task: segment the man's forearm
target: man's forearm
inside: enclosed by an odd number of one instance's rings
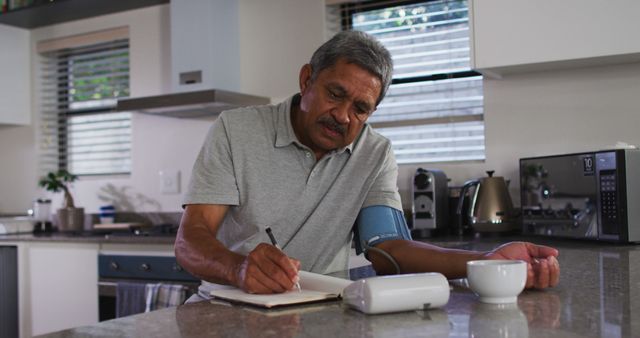
[[[220,284],[237,285],[237,271],[245,257],[229,250],[203,225],[192,224],[187,231],[181,226],[176,237],[175,248],[176,257],[179,264],[194,276],[207,281]]]
[[[391,240],[380,243],[377,247],[385,251],[395,259],[401,269],[401,273],[432,272],[438,272],[443,274],[449,279],[462,278],[466,276],[466,262],[470,260],[479,259],[487,253],[482,252],[442,248],[425,243],[415,241],[403,240]],[[368,255],[377,273],[382,274],[391,274],[396,273],[395,269],[391,263],[382,255],[373,251],[369,251]]]
[[[276,247],[265,243],[261,243],[245,256],[231,251],[218,240],[216,235],[229,207],[225,205],[196,205],[186,205],[176,239],[175,246],[175,252],[178,263],[195,276],[209,282],[232,285],[251,293],[279,293],[292,289],[298,277],[299,262],[289,257]]]

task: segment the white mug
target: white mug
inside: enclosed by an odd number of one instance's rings
[[[467,278],[470,288],[478,295],[481,302],[494,304],[507,303],[513,303],[517,301],[517,297],[523,290],[526,284],[527,272],[527,262],[520,260],[477,260],[467,262]]]

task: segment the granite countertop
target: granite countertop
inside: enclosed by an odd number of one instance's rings
[[[116,218],[119,223],[129,223],[133,225],[129,230],[123,229],[93,229],[94,225],[98,223],[99,214],[85,214],[85,226],[92,223],[88,230],[80,232],[62,232],[38,233],[28,232],[4,234],[0,234],[0,243],[5,242],[64,242],[87,243],[142,244],[174,244],[175,236],[183,212],[117,212]],[[33,218],[25,215],[5,215],[0,216],[0,221],[16,221],[31,222],[28,229],[33,229]],[[134,235],[134,230],[138,231],[139,235]]]
[[[136,236],[125,234],[119,234],[107,233],[103,234],[91,233],[54,233],[34,235],[33,233],[26,233],[22,234],[14,234],[0,235],[0,245],[3,242],[64,242],[87,243],[97,243],[140,244],[173,244],[175,241],[175,235],[144,235]]]
[[[640,247],[589,242],[567,241],[534,238],[534,242],[550,244],[560,249],[561,279],[557,287],[543,291],[527,289],[519,297],[516,305],[489,305],[478,302],[476,296],[467,288],[465,279],[451,281],[452,291],[448,304],[442,309],[379,315],[366,315],[350,309],[338,301],[312,305],[298,306],[277,310],[261,310],[249,307],[213,302],[204,302],[186,305],[104,322],[91,326],[76,328],[46,335],[45,337],[102,337],[107,336],[130,337],[380,337],[615,337],[640,337],[640,322],[631,319],[640,317]],[[439,241],[443,246],[485,250],[502,243],[504,239],[485,239],[468,241]]]

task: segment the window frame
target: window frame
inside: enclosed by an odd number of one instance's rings
[[[91,71],[87,76],[92,79],[101,77],[110,79],[108,85],[126,84],[124,95],[111,95],[93,100],[82,100],[74,102],[113,101],[129,96],[131,87],[130,83],[131,45],[127,29],[115,28],[115,29],[89,33],[79,38],[75,36],[38,42],[38,50],[42,63],[39,94],[41,98],[40,107],[40,114],[39,142],[41,150],[39,156],[39,170],[40,174],[61,169],[72,171],[74,161],[71,142],[72,136],[72,119],[77,117],[96,116],[104,116],[110,114],[123,114],[115,109],[117,105],[106,102],[107,104],[84,108],[80,107],[72,108],[73,98],[74,69],[72,63],[78,56],[97,54],[113,51],[126,53],[125,63],[110,63],[110,56],[103,56],[106,63],[103,69]],[[121,171],[114,166],[107,165],[93,173],[87,169],[71,173],[85,177],[130,175],[132,171],[132,150],[133,146],[132,131],[132,115],[115,117],[111,122],[124,122],[126,140],[123,148],[106,149],[115,153],[128,153]],[[126,67],[125,80],[113,80],[115,74],[114,67]],[[74,163],[89,163],[101,159],[83,159]],[[123,128],[121,125],[105,129],[110,131]],[[99,119],[87,123],[105,123]],[[88,130],[100,130],[98,125]],[[123,78],[122,73],[116,78]],[[102,160],[111,161],[110,157]],[[114,144],[104,143],[110,147]],[[49,67],[55,67],[52,71]]]
[[[363,8],[363,2],[349,2],[339,4],[340,30],[349,30],[353,29],[353,18],[355,14],[395,7],[419,4],[424,4],[432,2],[440,2],[443,0],[400,0],[396,1],[382,0],[372,0],[364,2],[367,8]],[[454,122],[458,123],[476,121],[481,121],[484,129],[484,107],[481,115],[461,115],[463,116],[452,115],[449,117],[426,117],[422,120],[418,119],[404,122],[401,118],[389,121],[376,121],[368,122],[373,128],[389,128],[417,126],[425,126],[431,124],[436,124],[440,121],[445,122]],[[482,74],[472,69],[462,71],[437,73],[429,75],[413,76],[398,78],[392,77],[391,85],[403,84],[436,82],[444,80],[479,77],[482,77]],[[453,163],[486,161],[486,147],[482,150],[482,159],[437,160],[426,163],[442,163],[449,162]],[[414,161],[399,164],[413,165],[426,162]],[[483,131],[483,143],[486,145],[486,133]],[[472,49],[472,35],[470,34],[469,48]],[[424,122],[417,125],[416,121]],[[467,9],[470,10],[468,3]],[[423,123],[427,121],[431,121],[428,123]]]

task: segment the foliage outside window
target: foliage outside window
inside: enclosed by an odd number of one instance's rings
[[[485,160],[482,76],[470,69],[470,38],[467,0],[418,2],[412,1],[374,1],[353,3],[340,5],[342,29],[351,29],[364,31],[374,36],[388,48],[394,60],[394,72],[393,81],[387,95],[369,121],[379,132],[391,140],[398,163],[417,163],[474,160]]]
[[[113,112],[118,98],[129,96],[129,48],[128,39],[124,39],[75,48],[68,48],[44,54],[43,81],[42,141],[41,142],[42,152],[40,169],[43,171],[66,170],[78,175],[129,174],[131,169],[131,114],[124,112]]]

